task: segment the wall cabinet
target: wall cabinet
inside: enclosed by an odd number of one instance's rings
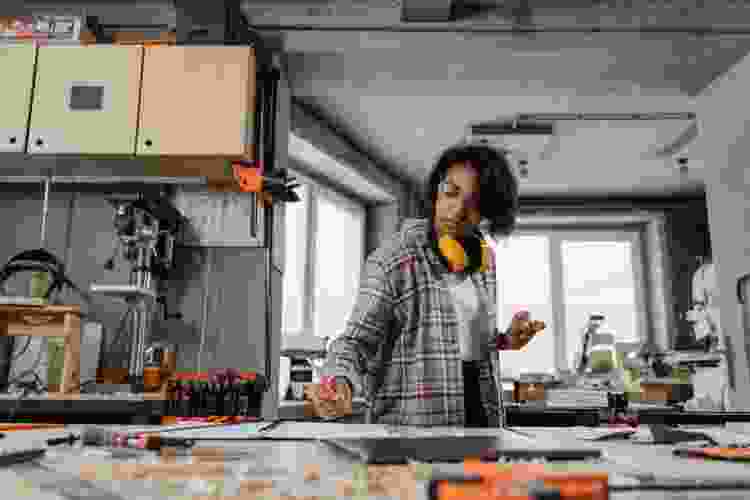
[[[252,153],[255,106],[255,50],[247,47],[186,47],[162,46],[145,48],[141,101],[140,122],[136,155],[223,156],[245,156]]]
[[[143,48],[136,46],[43,46],[38,48],[36,83],[32,105],[28,151],[32,154],[81,154],[104,155],[130,155],[134,154],[138,115],[138,106]]]
[[[0,152],[24,152],[32,92],[33,75],[36,53],[36,49],[31,45],[12,45],[0,46],[0,72],[2,84],[2,92],[0,92]]]
[[[189,46],[89,45],[77,46],[20,44],[0,47],[0,63],[3,91],[0,95],[0,150],[37,155],[57,155],[135,157],[143,160],[132,164],[132,176],[207,177],[213,190],[237,191],[229,160],[255,157],[256,60],[254,48],[230,46]]]

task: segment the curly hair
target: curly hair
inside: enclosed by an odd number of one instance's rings
[[[516,220],[519,210],[519,189],[518,182],[505,155],[500,151],[485,145],[460,145],[449,148],[442,153],[430,173],[423,190],[422,209],[423,216],[433,222],[439,184],[444,180],[451,165],[455,163],[468,163],[475,167],[479,174],[480,197],[479,210],[481,217],[489,223],[488,231],[493,237],[506,236],[512,233],[516,225]]]

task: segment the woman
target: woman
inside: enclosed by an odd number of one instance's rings
[[[369,256],[363,270],[357,299],[344,333],[331,344],[330,354],[338,389],[347,398],[353,390],[363,390],[369,401],[367,422],[401,425],[454,425],[476,427],[496,427],[500,425],[497,387],[493,376],[492,351],[498,347],[518,349],[526,345],[540,327],[540,323],[515,318],[507,334],[499,334],[495,328],[496,308],[496,282],[491,250],[484,250],[478,227],[483,221],[493,237],[507,236],[512,232],[518,210],[518,184],[504,156],[489,147],[473,145],[451,148],[443,153],[428,178],[422,219],[407,219],[398,233]],[[455,268],[445,254],[443,237],[458,241],[473,258]]]

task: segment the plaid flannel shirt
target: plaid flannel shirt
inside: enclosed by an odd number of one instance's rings
[[[357,389],[364,392],[368,404],[366,422],[400,425],[448,425],[463,426],[465,422],[463,375],[458,338],[458,320],[452,297],[442,278],[443,273],[449,272],[430,244],[430,223],[428,219],[407,219],[397,233],[369,256],[363,270],[356,302],[344,332],[332,342],[330,349],[336,376],[347,377]],[[482,403],[492,427],[500,426],[498,394],[494,373],[494,352],[501,343],[507,348],[508,336],[496,330],[489,335],[489,342],[484,346],[480,363],[480,380]],[[485,272],[478,271],[473,276],[486,296],[492,326],[496,323],[496,284],[494,258]]]

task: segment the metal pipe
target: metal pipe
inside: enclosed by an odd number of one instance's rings
[[[428,25],[419,23],[420,25],[357,25],[343,26],[270,24],[266,25],[251,25],[250,28],[257,31],[267,31],[271,32],[286,31],[347,32],[421,33],[457,33],[507,35],[521,34],[568,33],[595,34],[689,34],[699,36],[745,36],[750,35],[750,27],[746,26],[603,26],[599,25],[579,26],[543,26],[539,25],[527,26],[479,26],[475,25],[469,26],[439,24],[435,25]]]
[[[264,209],[265,255],[266,302],[265,315],[265,376],[271,388],[275,387],[271,382],[271,371],[272,367],[271,358],[271,350],[273,336],[271,308],[273,304],[272,285],[274,225],[273,204]],[[264,102],[265,110],[264,163],[264,175],[273,173],[275,168],[276,140],[277,89],[280,79],[280,72],[274,68],[269,68],[267,79],[264,83],[267,89]]]
[[[676,112],[670,113],[651,112],[647,113],[529,113],[518,114],[514,117],[518,120],[527,121],[539,120],[537,121],[561,121],[565,120],[598,121],[639,120],[649,121],[650,120],[696,120],[696,113],[690,112]]]
[[[47,224],[49,208],[49,201],[51,185],[51,176],[47,176],[44,180],[43,208],[42,212],[41,231],[41,248],[46,248],[46,242]]]
[[[146,337],[148,326],[147,321],[150,308],[144,299],[137,299],[136,305],[132,312],[132,332],[133,336],[131,344],[129,371],[134,392],[139,392],[141,387],[140,383],[143,377],[144,361],[143,357],[147,339]],[[137,287],[150,289],[150,272],[147,270],[150,266],[149,247],[142,247],[137,249],[137,257],[135,261],[135,265],[132,282]]]

